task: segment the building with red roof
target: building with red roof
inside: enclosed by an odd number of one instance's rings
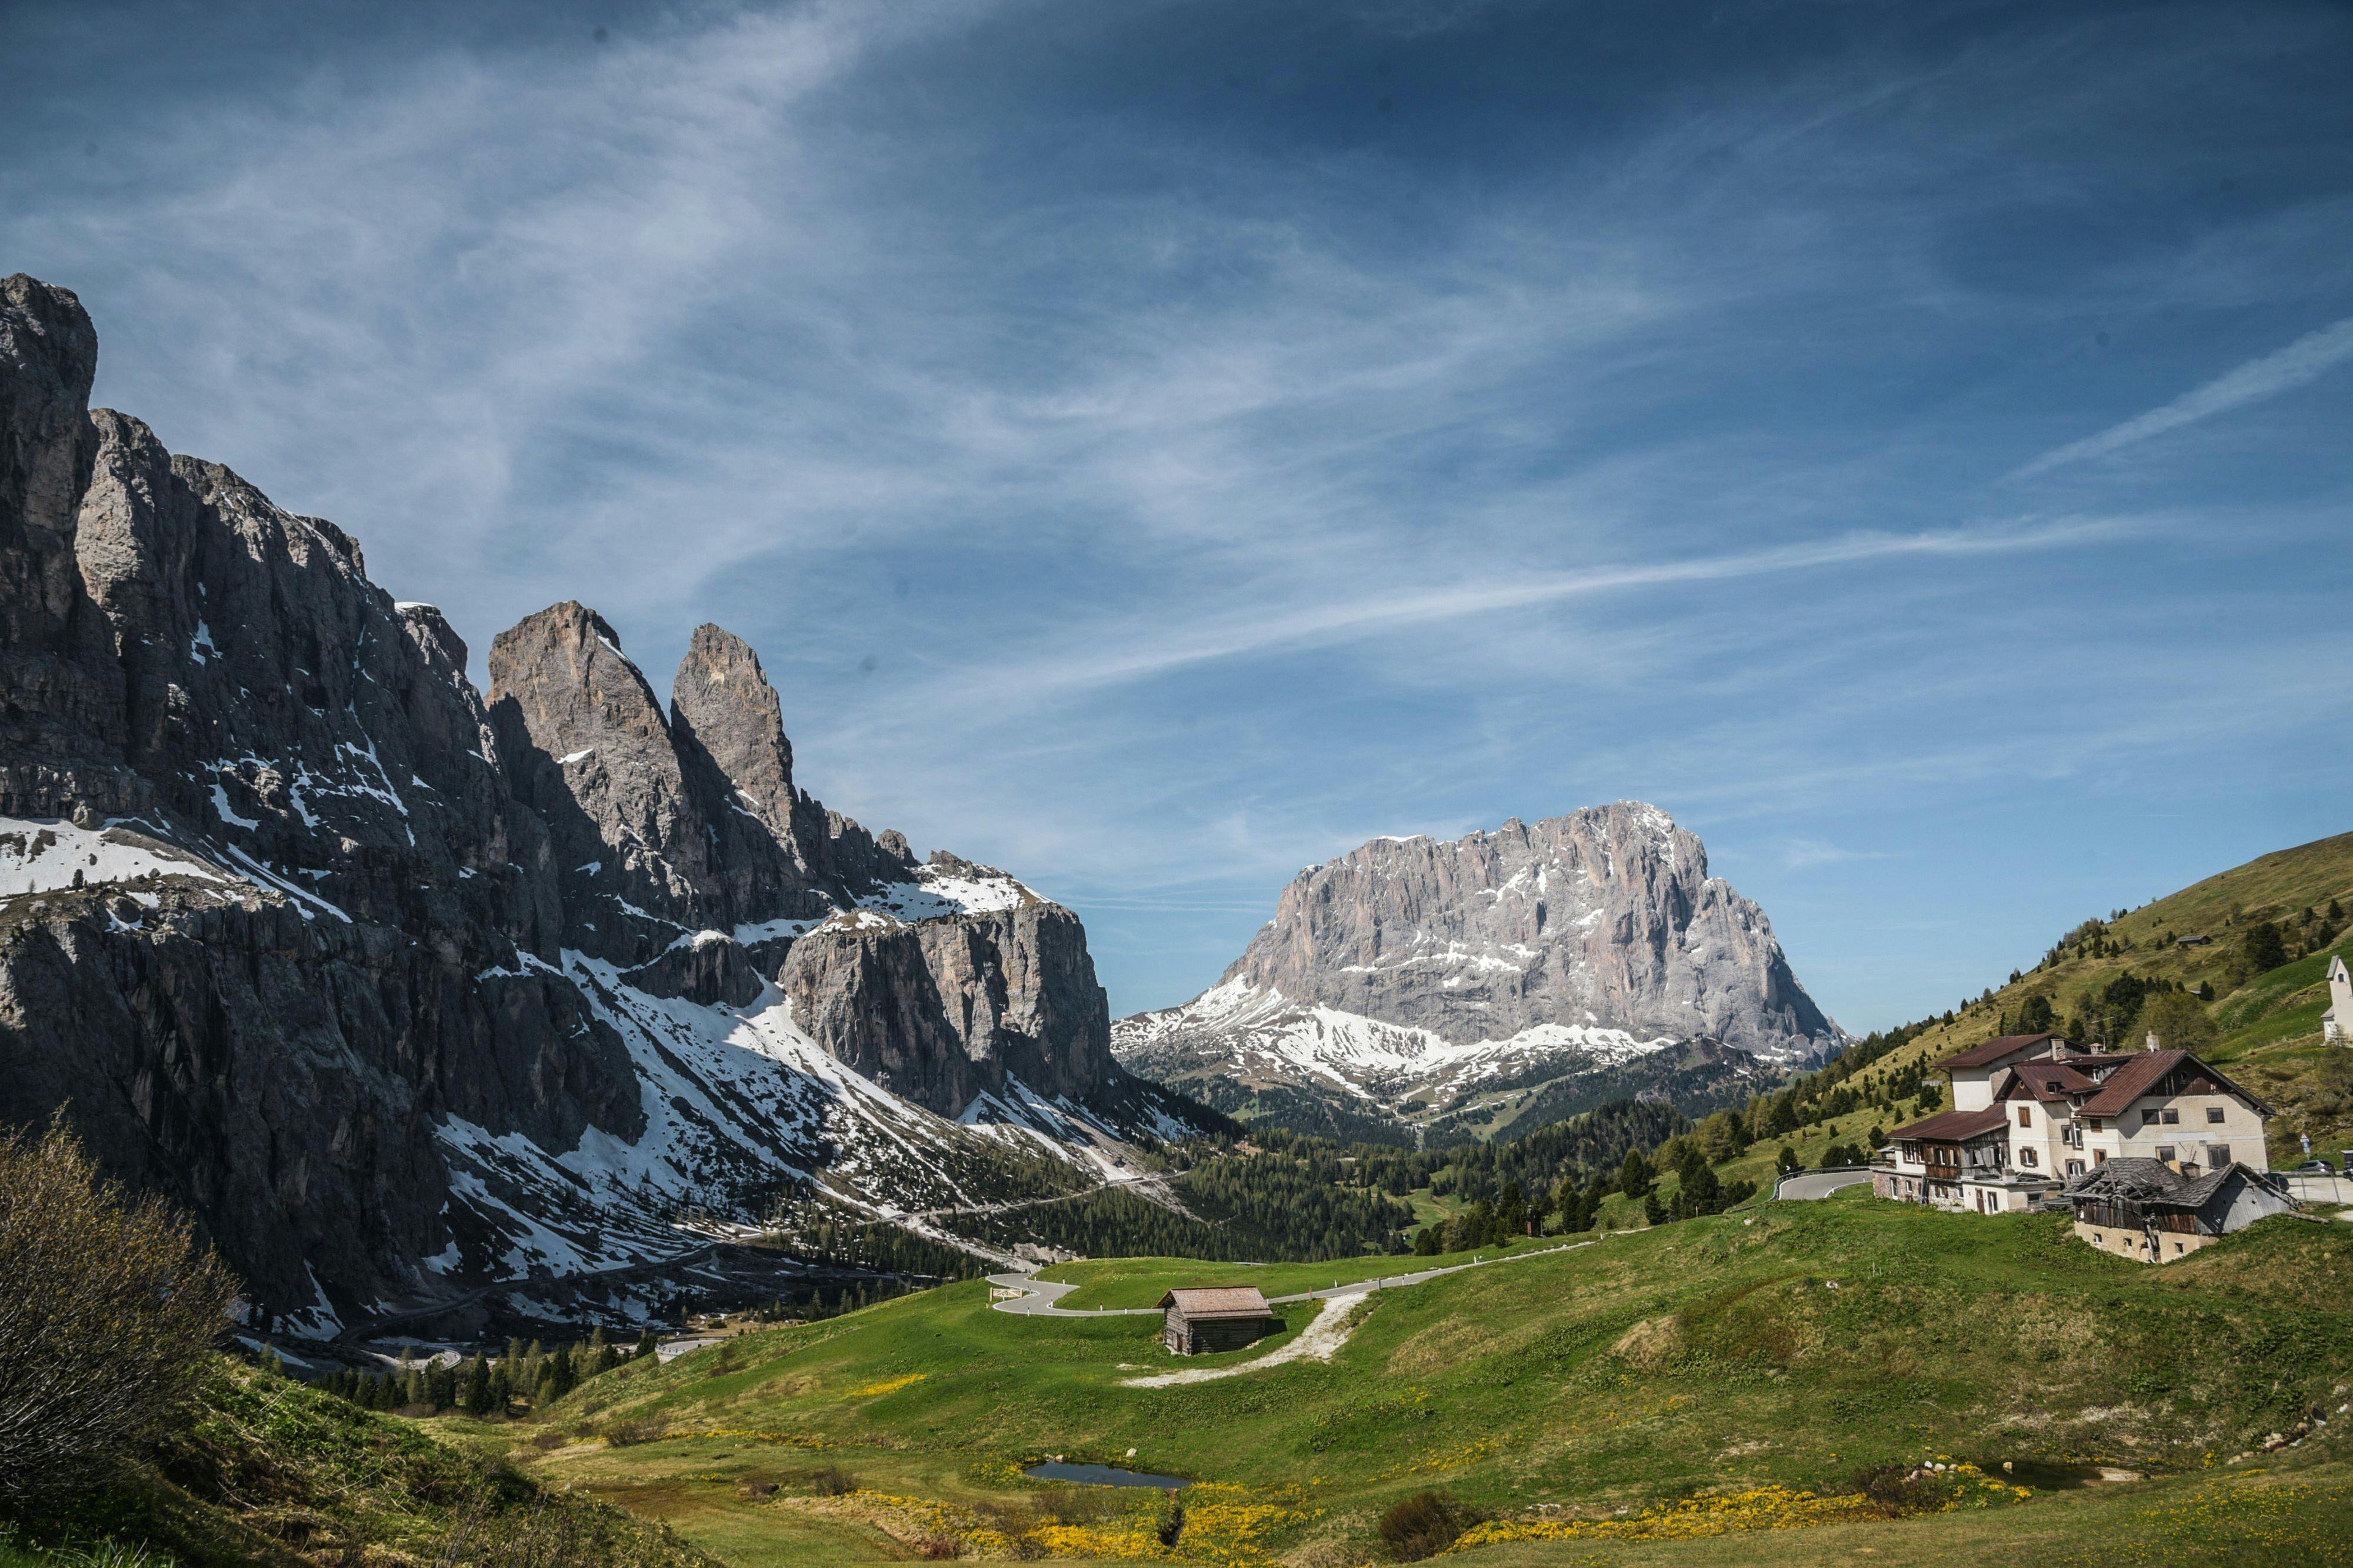
[[[1946,1058],[1955,1109],[1896,1130],[1874,1167],[1874,1191],[1885,1197],[1980,1213],[2015,1212],[2058,1203],[2073,1184],[2116,1158],[2154,1163],[2192,1181],[2233,1166],[2256,1174],[2269,1171],[2264,1126],[2272,1109],[2192,1053],[2155,1047],[2137,1052],[2071,1051],[2058,1036],[2007,1037]]]

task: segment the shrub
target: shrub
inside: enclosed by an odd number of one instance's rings
[[[60,1120],[37,1137],[21,1131],[0,1143],[0,1505],[16,1504],[89,1482],[123,1461],[168,1421],[195,1393],[213,1346],[226,1331],[237,1282],[210,1251],[197,1246],[190,1226],[153,1195],[133,1197],[106,1181]]]
[[[1854,1477],[1854,1488],[1880,1511],[1891,1517],[1932,1510],[1943,1502],[1944,1492],[1934,1480],[1901,1462],[1858,1468]]]
[[[1430,1489],[1406,1499],[1390,1508],[1378,1521],[1377,1531],[1398,1561],[1411,1562],[1426,1559],[1445,1551],[1479,1519],[1475,1511],[1449,1495]]]
[[[853,1475],[839,1465],[828,1464],[811,1473],[807,1481],[816,1495],[831,1497],[847,1495],[859,1489],[859,1482]]]
[[[925,1560],[949,1560],[959,1556],[961,1549],[959,1542],[950,1537],[934,1536],[924,1539],[918,1546],[919,1555]]]
[[[669,1429],[665,1424],[653,1420],[637,1419],[615,1422],[603,1428],[603,1435],[608,1446],[615,1447],[628,1447],[659,1440],[667,1435]]]

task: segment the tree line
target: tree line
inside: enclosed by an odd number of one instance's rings
[[[656,1354],[657,1335],[648,1327],[628,1351],[615,1345],[599,1327],[583,1342],[547,1349],[538,1341],[510,1340],[505,1353],[493,1359],[479,1351],[463,1362],[444,1362],[437,1356],[419,1363],[406,1350],[398,1365],[380,1373],[340,1369],[315,1381],[315,1385],[364,1409],[421,1415],[459,1410],[477,1418],[512,1414],[517,1406],[543,1409],[586,1382],[615,1369],[626,1361]]]

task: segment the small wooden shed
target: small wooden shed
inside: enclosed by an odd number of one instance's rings
[[[1172,1353],[1187,1355],[1240,1349],[1279,1330],[1282,1325],[1261,1291],[1255,1286],[1170,1289],[1158,1303],[1165,1313],[1165,1341]]]

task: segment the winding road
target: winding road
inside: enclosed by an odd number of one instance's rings
[[[1867,1166],[1794,1173],[1778,1180],[1771,1196],[1779,1201],[1800,1201],[1824,1198],[1848,1186],[1865,1184],[1872,1180],[1872,1171]]]
[[[1160,1315],[1160,1308],[1109,1309],[1065,1309],[1057,1304],[1062,1298],[1081,1288],[1078,1284],[1040,1281],[1031,1274],[1001,1273],[987,1276],[991,1285],[1023,1291],[1024,1295],[993,1303],[995,1310],[1018,1315],[1070,1318],[1089,1318],[1117,1315]],[[1271,1304],[1357,1297],[1377,1290],[1410,1286],[1461,1271],[1548,1256],[1595,1245],[1601,1237],[1523,1252],[1504,1253],[1495,1258],[1341,1285],[1268,1299]]]

